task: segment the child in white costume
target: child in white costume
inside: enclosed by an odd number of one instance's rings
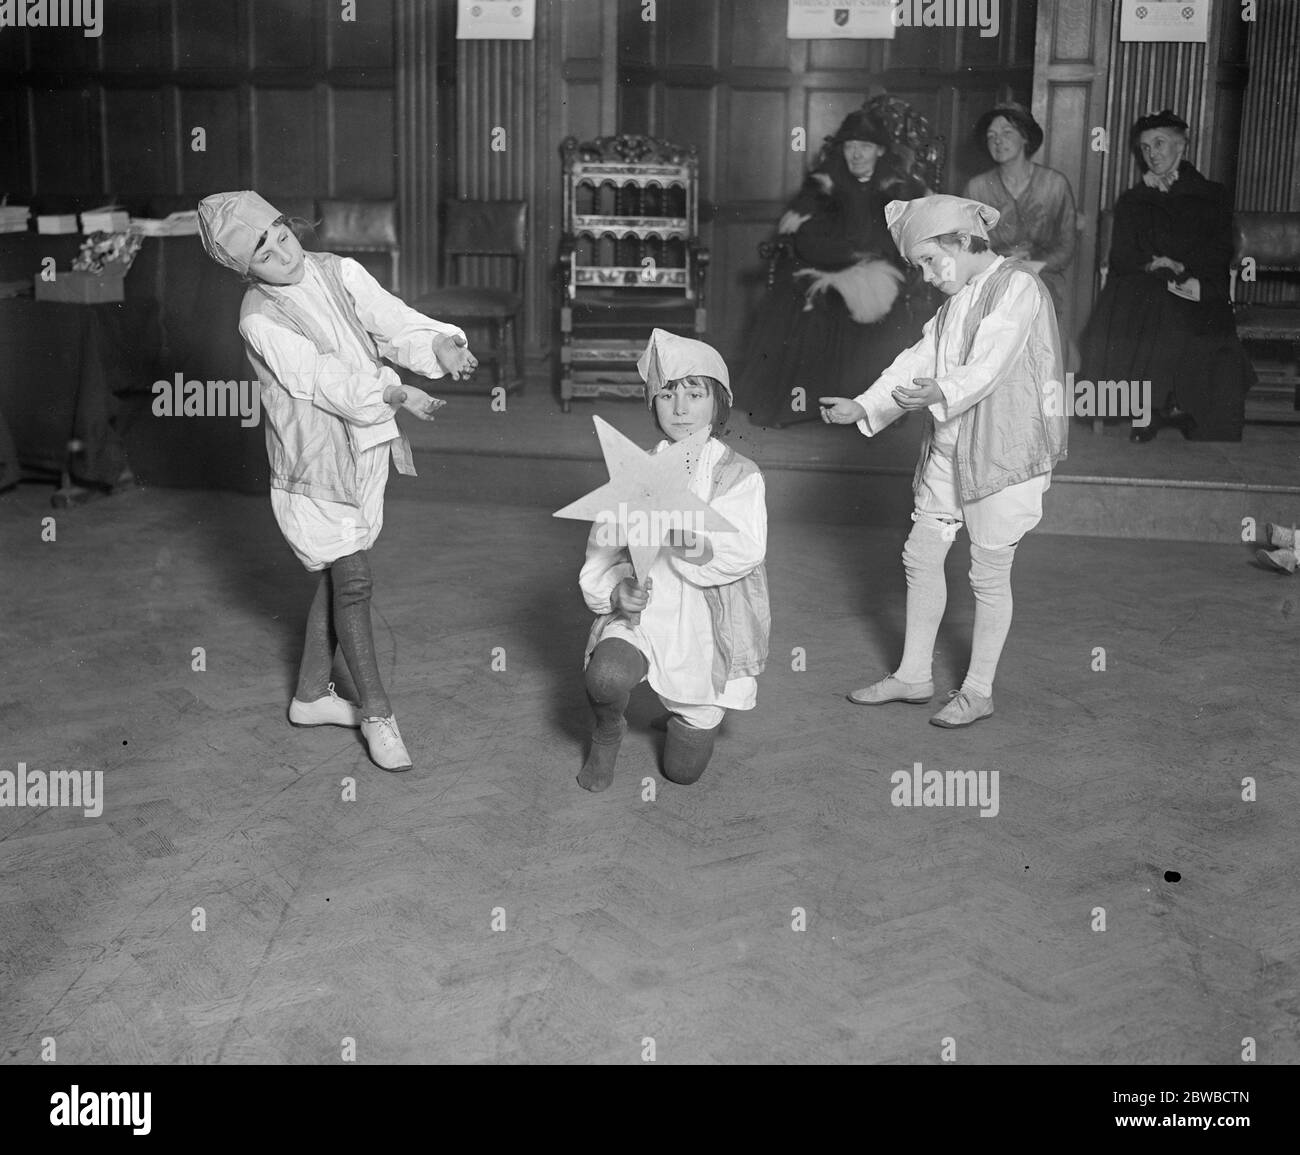
[[[461,329],[426,318],[384,290],[356,261],[327,253],[305,253],[286,218],[256,193],[245,191],[210,195],[199,204],[200,233],[206,251],[215,261],[240,273],[250,285],[241,308],[240,331],[260,384],[270,465],[272,510],[286,540],[306,568],[321,575],[308,619],[304,648],[289,719],[294,724],[360,727],[373,761],[383,769],[398,771],[412,767],[376,663],[370,616],[371,576],[367,552],[380,533],[390,456],[403,474],[415,475],[409,443],[393,420],[398,406],[427,421],[442,402],[402,382],[385,357],[430,378],[471,372],[476,364]],[[360,707],[337,696],[330,678],[336,640],[361,697]]]
[[[966,726],[993,713],[992,686],[1012,617],[1011,569],[1016,545],[1042,518],[1042,495],[1050,485],[1052,467],[1065,457],[1068,428],[1062,401],[1063,378],[1060,340],[1052,300],[1038,276],[1023,264],[991,253],[986,237],[1000,215],[992,206],[952,196],[933,196],[886,206],[886,219],[901,253],[949,298],[914,346],[900,354],[886,371],[858,398],[821,397],[823,419],[832,424],[854,423],[869,437],[909,410],[927,410],[927,430],[914,480],[914,525],[902,552],[908,583],[904,655],[895,673],[848,696],[855,704],[926,703],[933,697],[932,654],[946,602],[945,556],[963,522],[971,538],[970,579],[976,602],[971,658],[963,684],[931,722],[944,727]]]
[[[682,785],[696,782],[708,765],[717,732],[727,709],[750,710],[756,703],[757,677],[767,657],[770,623],[765,566],[767,527],[764,478],[755,465],[717,439],[733,400],[727,368],[721,356],[707,344],[656,328],[638,364],[653,419],[668,440],[658,442],[655,453],[707,426],[713,431],[692,470],[688,488],[736,527],[736,532],[683,531],[655,559],[644,586],[639,585],[625,547],[608,543],[607,526],[593,525],[579,582],[588,607],[598,615],[587,644],[586,687],[597,721],[590,752],[577,781],[586,789],[599,792],[609,786],[626,725],[624,714],[632,689],[646,679],[669,711],[664,759],[664,776]]]

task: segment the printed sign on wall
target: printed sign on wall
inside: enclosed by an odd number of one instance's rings
[[[457,39],[509,39],[530,40],[534,37],[536,0],[458,0]]]
[[[893,39],[896,32],[893,14],[895,7],[893,0],[789,0],[787,35],[789,39],[825,39],[850,38]]]
[[[1121,41],[1161,41],[1206,42],[1210,0],[1122,0],[1120,34]]]

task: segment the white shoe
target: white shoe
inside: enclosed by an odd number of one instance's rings
[[[931,724],[945,728],[956,728],[972,724],[977,721],[990,716],[994,713],[993,700],[991,696],[985,697],[974,692],[959,690],[950,691],[948,704],[930,719]]]
[[[360,728],[367,744],[371,760],[382,769],[392,772],[400,772],[412,769],[412,762],[401,737],[394,715],[385,718],[371,717],[361,720]]]
[[[294,697],[289,708],[288,717],[291,724],[301,726],[335,725],[356,728],[361,725],[361,715],[357,705],[338,696],[331,681],[328,688],[328,695],[312,702],[303,702]]]
[[[852,703],[875,705],[898,701],[916,704],[927,704],[934,696],[934,687],[932,681],[921,683],[905,683],[891,674],[871,685],[851,692],[846,696]]]

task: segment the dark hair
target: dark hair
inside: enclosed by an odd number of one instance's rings
[[[974,135],[981,147],[987,148],[986,136],[993,120],[1000,117],[1011,123],[1026,141],[1025,156],[1030,157],[1038,151],[1043,141],[1043,131],[1031,114],[1020,105],[1012,103],[999,105],[985,112],[976,122]]]
[[[954,231],[929,238],[941,246],[948,249],[961,248],[961,232]],[[969,233],[969,251],[973,253],[980,253],[988,251],[990,247],[986,238]]]
[[[729,418],[731,406],[726,390],[719,380],[707,375],[696,374],[666,382],[662,388],[670,388],[680,382],[686,382],[688,386],[707,385],[711,390],[714,407],[712,425],[712,436],[717,437],[724,430]],[[665,436],[667,435],[660,422],[657,409],[654,405],[652,396],[650,408],[652,417],[659,432]]]

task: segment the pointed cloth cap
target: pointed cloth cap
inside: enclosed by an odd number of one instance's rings
[[[722,356],[711,346],[701,341],[683,337],[655,327],[647,346],[637,363],[638,370],[646,384],[647,406],[653,405],[654,395],[668,382],[694,375],[708,376],[720,382],[730,402],[735,404],[727,368]]]
[[[894,200],[885,206],[886,223],[898,249],[905,259],[910,259],[910,249],[923,241],[952,232],[965,231],[974,236],[988,238],[988,229],[995,226],[1001,215],[997,209],[977,201],[949,195],[933,195],[908,201]]]
[[[198,206],[199,229],[202,243],[209,256],[219,263],[247,276],[254,252],[263,235],[282,214],[254,191],[240,191],[214,194],[203,199]]]

